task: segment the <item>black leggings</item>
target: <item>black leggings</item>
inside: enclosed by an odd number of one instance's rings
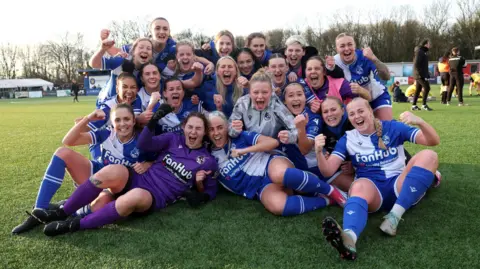
[[[429,92],[430,92],[430,85],[428,80],[422,79],[416,79],[416,90],[414,96],[412,105],[416,105],[417,101],[422,90],[423,88],[423,96],[422,101],[423,105],[426,105]]]
[[[450,102],[451,100],[452,94],[455,86],[457,87],[457,91],[458,99],[460,103],[463,103],[463,91],[464,81],[463,74],[461,73],[456,73],[452,72],[450,76],[450,81],[449,85],[448,96],[447,101]]]
[[[450,82],[450,74],[447,72],[443,72],[439,74],[441,75],[441,77],[442,87],[446,87],[446,91],[442,91],[441,94],[441,103],[444,104],[447,102],[448,87]]]

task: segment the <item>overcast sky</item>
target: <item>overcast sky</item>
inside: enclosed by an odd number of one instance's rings
[[[307,25],[327,27],[336,11],[349,11],[356,12],[360,10],[383,14],[389,14],[392,7],[398,7],[404,5],[409,5],[420,15],[424,7],[431,4],[432,0],[397,0],[389,1],[371,0],[355,1],[349,0],[335,1],[313,0],[282,0],[283,4],[271,6],[273,2],[280,3],[280,1],[265,1],[255,0],[233,1],[220,1],[212,0],[208,1],[176,0],[172,1],[156,0],[125,1],[121,0],[111,1],[94,0],[72,1],[52,1],[14,0],[12,1],[2,1],[2,13],[0,17],[0,43],[12,43],[21,45],[35,43],[57,38],[66,31],[83,33],[86,45],[92,48],[97,47],[100,29],[107,27],[112,20],[124,20],[140,18],[166,17],[170,22],[172,34],[178,33],[182,30],[190,28],[195,31],[201,31],[210,36],[222,29],[229,29],[235,35],[246,35],[255,31],[262,31],[276,28],[297,27],[303,28]],[[228,7],[234,3],[239,3],[234,8]]]

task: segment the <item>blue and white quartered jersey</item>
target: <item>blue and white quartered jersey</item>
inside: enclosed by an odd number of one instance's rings
[[[153,63],[155,63],[158,67],[161,73],[164,70],[167,65],[169,59],[175,59],[176,49],[176,43],[172,38],[168,38],[164,49],[160,52],[159,53],[155,51],[153,53]],[[126,53],[130,54],[132,46],[132,44],[127,44],[129,45],[122,45],[121,50]]]
[[[378,77],[378,72],[376,67],[372,61],[367,58],[363,56],[363,51],[359,49],[355,50],[356,57],[355,61],[348,65],[344,64],[341,59],[339,54],[335,55],[334,57],[336,65],[337,65],[343,70],[345,79],[352,83],[356,83],[370,91],[372,96],[372,100],[374,100],[386,91],[387,91],[386,87],[382,84]]]
[[[189,100],[183,100],[180,108],[178,113],[171,112],[159,120],[156,127],[155,134],[158,135],[162,133],[169,132],[182,133],[181,124],[183,121],[191,112],[195,112],[206,113],[203,109],[201,100],[199,104],[195,105]],[[160,105],[161,104],[157,104],[153,110],[153,113],[157,111]]]
[[[237,138],[231,138],[224,148],[213,150],[212,154],[215,158],[219,166],[219,182],[228,190],[238,195],[244,196],[249,199],[253,199],[256,195],[257,190],[262,186],[262,180],[266,175],[267,165],[271,156],[270,154],[262,152],[250,153],[234,158],[232,158],[230,154],[232,149],[242,149],[256,144],[260,135],[260,134],[253,132],[247,132],[243,131]]]
[[[123,72],[122,65],[125,60],[126,59],[118,56],[116,57],[109,57],[111,58],[103,57],[102,62],[101,70],[111,70],[110,77],[106,84],[100,91],[98,95],[96,104],[99,109],[100,105],[110,99],[117,94],[116,91],[116,81],[118,76]],[[137,79],[137,85],[139,86],[141,85],[141,81],[139,77],[139,73],[136,69],[133,74]]]
[[[137,147],[137,137],[135,134],[127,143],[122,143],[117,137],[116,133],[109,128],[106,128],[101,130],[89,132],[92,138],[92,145],[101,145],[101,157],[99,161],[104,165],[117,164],[125,165],[130,167],[137,162],[141,162],[143,158],[140,153],[140,151]]]
[[[318,164],[314,147],[305,155],[302,154],[299,149],[297,144],[282,144],[280,150],[285,153],[289,159],[293,162],[296,168],[303,169],[306,162],[307,168],[317,167]],[[301,114],[308,115],[308,122],[306,126],[306,133],[308,139],[314,141],[316,136],[319,134],[320,127],[324,123],[320,115],[312,112],[307,106]]]
[[[141,105],[141,110],[143,113],[146,109],[148,107],[151,96],[144,88],[143,86],[138,92],[137,95],[137,99],[140,99]],[[161,104],[165,101],[161,98],[160,97],[159,103]]]
[[[388,150],[379,149],[378,144],[378,138],[376,134],[366,135],[360,134],[356,129],[349,131],[338,141],[332,154],[338,157],[343,161],[349,155],[356,172],[356,178],[366,178],[378,181],[384,181],[388,179],[399,175],[405,167],[405,157],[403,144],[406,140],[415,143],[419,129],[396,121],[381,121],[382,125],[382,138]]]
[[[111,125],[110,118],[110,114],[111,110],[117,106],[119,104],[116,96],[115,94],[112,98],[100,104],[99,109],[103,110],[105,114],[105,119],[91,122],[88,123],[88,127],[93,130],[101,129],[102,128]],[[142,107],[141,100],[137,97],[133,102],[131,105],[133,109],[135,116],[136,116],[142,113]]]

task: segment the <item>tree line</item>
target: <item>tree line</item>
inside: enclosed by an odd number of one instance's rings
[[[337,11],[325,28],[307,26],[302,29],[273,29],[262,32],[266,35],[269,48],[274,49],[282,48],[287,38],[292,35],[300,35],[304,36],[308,44],[317,48],[321,56],[335,54],[335,38],[339,33],[346,32],[353,35],[358,47],[370,46],[376,55],[384,62],[412,62],[414,49],[422,39],[429,38],[431,41],[430,60],[435,61],[454,46],[459,47],[463,56],[467,59],[480,59],[480,51],[475,51],[475,47],[480,45],[480,0],[458,0],[454,2],[446,0],[440,0],[433,2],[422,10],[416,11],[410,6],[401,6],[392,8],[389,14],[382,14],[372,11],[367,13],[358,11]],[[67,83],[74,78],[80,79],[77,70],[90,68],[87,63],[95,48],[88,48],[84,45],[82,33],[71,34],[67,32],[58,40],[52,40],[39,44],[23,47],[12,44],[0,44],[0,78],[11,79],[20,77],[29,78],[40,78],[51,81],[57,84]],[[146,18],[138,18],[134,20],[112,21],[109,26],[111,37],[119,44],[129,43],[139,37],[144,37],[149,35],[148,25],[150,21]],[[197,48],[214,37],[187,29],[172,35],[176,40],[189,39]],[[236,36],[236,46],[241,47],[245,45],[245,36]],[[454,18],[451,13],[456,6],[460,13]]]

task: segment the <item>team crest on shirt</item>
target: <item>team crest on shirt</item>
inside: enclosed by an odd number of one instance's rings
[[[252,115],[248,115],[248,119],[251,120],[252,119]]]
[[[361,66],[357,66],[355,72],[360,75],[363,74],[363,70],[364,71],[362,67]]]
[[[185,118],[192,112],[189,111],[187,111],[183,113],[183,117]]]
[[[390,139],[388,135],[384,135],[383,134],[382,139],[385,145],[388,145],[390,143]]]
[[[139,150],[136,148],[134,148],[130,153],[131,157],[134,158],[138,158],[139,156]]]
[[[205,156],[197,156],[196,161],[198,164],[203,164],[205,161]]]
[[[268,112],[266,112],[264,116],[265,121],[270,121],[271,119],[272,118],[270,113]]]

